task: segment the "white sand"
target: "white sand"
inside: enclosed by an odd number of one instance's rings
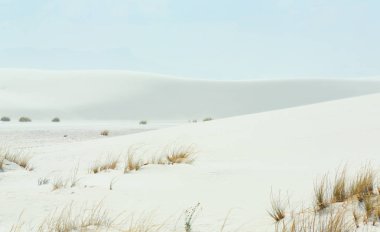
[[[69,143],[60,143],[37,146],[30,150],[33,155],[32,164],[35,169],[31,172],[20,170],[9,170],[0,174],[0,204],[3,210],[0,211],[0,231],[7,230],[23,210],[22,217],[27,226],[33,227],[58,206],[63,206],[72,201],[79,205],[104,200],[104,206],[111,209],[115,213],[123,211],[132,212],[155,211],[157,220],[170,218],[169,223],[175,224],[178,216],[186,209],[200,202],[202,210],[194,224],[195,228],[204,231],[217,231],[227,214],[231,211],[226,232],[242,226],[240,231],[272,231],[273,227],[266,212],[270,205],[270,192],[281,190],[289,194],[293,206],[311,205],[314,180],[323,174],[345,164],[349,165],[349,173],[369,161],[377,168],[380,160],[380,94],[364,96],[287,109],[192,124],[128,135],[109,138],[101,138]],[[146,166],[137,172],[123,175],[121,169],[94,175],[86,172],[93,161],[111,154],[123,154],[132,145],[143,147],[145,151],[139,155],[148,157],[161,153],[166,145],[194,145],[199,152],[193,165],[156,166]],[[45,177],[67,176],[79,161],[80,182],[77,187],[59,190],[51,192],[52,185],[37,185],[38,178]],[[117,175],[117,180],[112,191],[109,190],[109,183]],[[8,138],[2,135],[2,139],[6,144]]]

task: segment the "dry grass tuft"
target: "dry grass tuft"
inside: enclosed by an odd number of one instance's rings
[[[195,157],[196,151],[193,146],[189,145],[191,146],[179,146],[171,148],[167,153],[166,158],[170,165],[171,164],[181,164],[179,163],[191,164],[195,161]]]
[[[374,194],[376,175],[375,171],[369,165],[365,165],[359,172],[351,183],[350,187],[350,191],[349,191],[351,196],[356,196],[359,201],[363,201],[365,197],[365,196],[372,195]]]
[[[97,161],[90,167],[89,172],[89,173],[93,173],[96,174],[103,171],[110,170],[115,170],[119,161],[119,156],[114,157],[110,156],[108,156],[106,160],[102,162]]]
[[[64,188],[67,186],[67,180],[63,180],[63,178],[58,178],[58,177],[54,179],[52,183],[52,191],[53,191]]]
[[[347,190],[346,179],[347,181],[346,174],[346,168],[345,168],[341,171],[336,173],[333,187],[332,194],[332,202],[343,202],[349,198],[349,196]]]
[[[322,210],[328,207],[329,206],[328,197],[329,190],[328,183],[327,175],[325,175],[319,182],[319,183],[317,182],[314,187],[315,203],[317,210]]]
[[[0,150],[0,170],[3,170],[3,166],[5,158],[5,157],[1,152]]]
[[[267,211],[270,216],[274,221],[276,224],[278,223],[285,218],[286,214],[285,215],[285,210],[284,203],[281,198],[280,194],[275,198],[272,193],[271,196],[271,209]]]
[[[25,169],[32,172],[33,168],[30,163],[30,161],[32,157],[28,154],[24,152],[20,151],[11,152],[7,151],[5,153],[5,159],[16,164]]]
[[[140,170],[140,169],[144,164],[144,163],[143,161],[139,159],[135,159],[134,157],[134,153],[127,152],[129,153],[125,159],[124,173],[127,173],[132,171],[136,171]],[[147,163],[145,163],[145,165],[147,165]]]
[[[84,208],[80,210],[76,215],[73,209],[73,204],[68,205],[61,210],[55,212],[44,220],[39,227],[38,230],[40,232],[48,231],[53,232],[60,232],[83,231],[108,231],[113,226],[115,221],[118,218],[111,218],[108,211],[103,209],[101,203],[89,209]]]
[[[333,211],[329,213],[325,214],[320,214],[302,215],[299,217],[293,219],[290,224],[283,223],[281,227],[276,227],[275,231],[278,232],[351,232],[355,231],[356,227],[353,222],[346,219],[346,210],[340,210],[336,212]]]

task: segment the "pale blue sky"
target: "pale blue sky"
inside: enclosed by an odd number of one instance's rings
[[[34,0],[0,0],[0,68],[83,69],[122,69],[151,72],[206,79],[235,79],[316,77],[363,77],[380,75],[380,1],[375,0],[247,0]]]

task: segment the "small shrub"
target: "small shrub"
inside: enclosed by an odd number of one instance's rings
[[[12,120],[8,117],[4,116],[5,117],[1,117],[0,121],[7,122],[11,121]]]
[[[138,123],[141,125],[146,125],[147,123],[147,121],[146,120],[142,120]]]
[[[19,122],[31,122],[32,120],[28,117],[20,117],[19,120]]]
[[[214,119],[210,117],[209,117],[205,118],[204,117],[203,121],[210,121]]]
[[[60,122],[60,118],[56,117],[52,119],[52,122]]]
[[[100,132],[100,135],[104,136],[108,136],[109,135],[109,131],[108,130],[104,130]]]

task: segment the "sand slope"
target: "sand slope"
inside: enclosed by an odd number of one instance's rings
[[[110,119],[183,119],[187,120],[196,118],[200,119],[206,117],[225,117],[277,109],[366,94],[380,92],[380,82],[375,80],[297,80],[275,81],[243,81],[237,82],[215,81],[201,81],[168,77],[161,75],[122,71],[50,71],[28,70],[13,70],[1,69],[0,74],[0,104],[1,114],[17,117],[24,115],[37,119],[49,119],[56,116],[66,119],[95,119],[99,120]]]
[[[202,210],[194,226],[202,231],[216,231],[229,211],[232,209],[226,232],[243,225],[240,231],[271,231],[271,224],[265,211],[269,208],[270,192],[281,190],[289,195],[293,206],[310,205],[314,181],[323,174],[345,164],[349,165],[349,173],[369,161],[377,168],[380,161],[380,144],[377,140],[380,136],[380,94],[365,96],[275,111],[192,124],[131,135],[51,146],[43,146],[33,150],[34,157],[32,161],[35,170],[31,172],[15,171],[0,173],[0,204],[4,207],[13,210],[0,212],[1,227],[7,228],[24,208],[25,220],[35,219],[32,225],[57,206],[61,206],[73,201],[78,203],[104,201],[106,206],[113,209],[113,212],[126,211],[130,212],[155,211],[158,219],[168,219],[181,214],[183,210],[200,202]],[[196,162],[192,165],[158,166],[147,166],[138,172],[123,175],[119,170],[94,175],[87,173],[88,167],[99,158],[114,154],[124,154],[130,146],[139,146],[144,151],[138,156],[147,157],[162,155],[165,146],[172,145],[193,145],[198,151]],[[44,177],[66,176],[79,161],[81,181],[77,187],[51,192],[51,185],[37,186],[37,178]],[[118,180],[111,192],[109,189],[109,182],[116,176]],[[173,218],[169,223],[176,223]]]

